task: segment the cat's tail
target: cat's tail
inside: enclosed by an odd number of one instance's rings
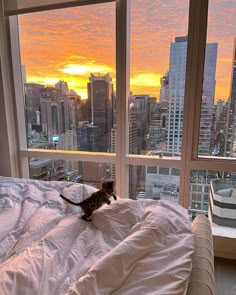
[[[68,199],[62,195],[60,193],[60,197],[69,203],[73,205],[79,206],[82,204],[80,203],[76,203]]]

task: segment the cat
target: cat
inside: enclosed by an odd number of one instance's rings
[[[105,203],[109,205],[111,204],[111,201],[108,199],[112,196],[116,201],[118,199],[117,198],[114,192],[114,181],[107,181],[102,183],[102,188],[95,192],[90,196],[86,199],[81,202],[77,203],[74,202],[66,198],[62,195],[59,196],[68,202],[73,205],[80,206],[84,212],[84,214],[82,217],[82,219],[90,222],[93,211],[101,207]]]

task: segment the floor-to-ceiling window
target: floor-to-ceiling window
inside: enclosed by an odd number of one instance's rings
[[[115,179],[117,192],[121,197],[163,199],[172,200],[190,208],[191,214],[208,211],[210,184],[213,179],[225,179],[233,182],[236,171],[234,160],[234,127],[235,123],[234,92],[235,45],[233,28],[235,5],[230,1],[219,2],[202,0],[180,1],[118,1],[84,1],[83,5],[76,6],[73,0],[70,7],[61,1],[54,7],[52,2],[49,11],[44,5],[40,8],[24,7],[17,11],[11,10],[9,14],[18,14],[18,22],[16,16],[10,16],[10,28],[15,96],[18,113],[18,124],[23,176],[28,174],[31,178],[47,180],[66,180],[87,183],[98,186],[101,180],[109,178]],[[221,25],[222,15],[227,15],[231,21]],[[13,53],[20,52],[19,56]]]

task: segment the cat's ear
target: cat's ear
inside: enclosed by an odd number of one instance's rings
[[[108,181],[104,181],[102,184],[102,188],[106,190],[109,189],[113,189],[114,187],[114,181],[112,180],[106,180]]]
[[[105,182],[102,182],[102,188],[105,189],[107,188],[107,182],[103,181]]]

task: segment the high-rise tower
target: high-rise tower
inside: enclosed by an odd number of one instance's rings
[[[167,126],[167,151],[172,153],[181,152],[182,142],[183,112],[184,102],[185,79],[186,69],[187,43],[187,37],[176,37],[174,42],[171,43],[170,52],[169,77],[168,83],[169,93],[169,110]],[[211,118],[211,112],[214,100],[215,90],[215,73],[216,69],[217,43],[208,43],[206,47],[203,88],[204,106],[204,110],[207,110],[202,118],[205,122],[209,122]],[[207,131],[205,128],[205,124],[200,125],[200,139],[208,140],[209,142],[204,142],[204,146],[200,144],[199,154],[209,154],[210,150],[210,139],[211,125]],[[202,146],[205,149],[201,150]]]
[[[226,153],[227,156],[235,156],[236,154],[236,37],[234,41],[233,57],[232,66],[231,87],[230,94],[228,102],[229,103],[228,124],[227,140]]]
[[[170,51],[169,72],[169,111],[167,123],[167,151],[175,153],[181,151],[182,137],[183,116],[184,94],[185,80],[186,64],[187,42],[187,37],[176,37],[174,42],[171,43]]]
[[[93,125],[98,127],[99,137],[98,147],[98,151],[103,152],[110,151],[111,147],[111,130],[113,126],[113,120],[114,122],[113,113],[113,107],[112,109],[114,97],[112,80],[109,74],[102,76],[96,76],[92,73],[88,81],[90,81],[87,86],[88,90],[88,112],[89,120]]]
[[[138,149],[136,153],[141,154],[145,153],[146,147],[146,139],[149,129],[149,112],[148,105],[149,95],[134,95],[130,96],[130,103],[132,103],[132,113],[135,115],[137,127],[138,145]]]
[[[69,92],[68,83],[62,80],[60,80],[55,84],[55,88],[59,90],[60,90],[60,94],[63,95],[69,95]]]

